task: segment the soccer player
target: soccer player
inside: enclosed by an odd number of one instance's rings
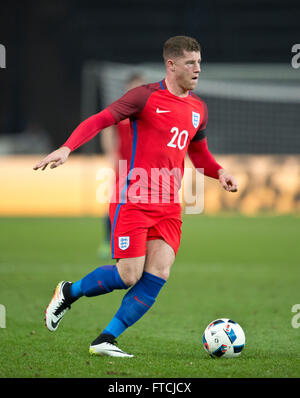
[[[101,141],[104,152],[112,161],[116,176],[118,179],[118,167],[120,159],[130,162],[131,152],[131,147],[128,143],[132,140],[131,133],[130,118],[126,119],[122,120],[116,125],[109,126],[100,133]],[[99,245],[97,253],[100,259],[111,258],[111,252],[110,244],[111,238],[111,224],[109,214],[104,219],[104,228],[105,234],[104,241]],[[145,81],[142,75],[138,73],[132,73],[126,81],[125,90],[126,92],[145,83]]]
[[[187,152],[195,167],[204,169],[204,174],[219,181],[222,187],[229,192],[236,192],[238,188],[236,179],[218,164],[208,149],[205,130],[207,122],[207,107],[204,101],[192,93],[199,78],[201,57],[199,44],[194,38],[183,36],[176,36],[168,39],[163,46],[163,56],[166,69],[165,78],[159,82],[140,86],[129,91],[105,109],[82,122],[73,132],[63,146],[51,153],[38,163],[34,168],[44,170],[49,163],[52,169],[64,163],[72,151],[94,137],[99,131],[129,117],[132,131],[131,146],[131,158],[128,165],[125,178],[120,177],[116,187],[116,194],[110,205],[110,217],[112,225],[112,235],[111,240],[112,258],[116,260],[116,265],[103,265],[74,283],[63,281],[57,285],[54,295],[47,308],[45,317],[47,329],[55,332],[61,320],[72,304],[82,296],[90,297],[109,293],[116,289],[127,289],[119,309],[102,332],[90,345],[90,354],[124,357],[133,357],[116,346],[116,338],[137,321],[151,308],[168,278],[179,247],[181,234],[181,206],[177,199],[184,168],[184,159]]]

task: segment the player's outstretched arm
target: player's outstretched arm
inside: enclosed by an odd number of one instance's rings
[[[52,163],[50,167],[54,168],[64,163],[67,159],[71,151],[73,151],[78,148],[85,143],[92,139],[98,132],[107,127],[115,123],[114,119],[110,112],[106,109],[90,117],[82,122],[73,132],[66,141],[63,146],[51,153],[38,163],[34,168],[34,170],[40,169],[45,170],[48,164]]]
[[[196,169],[204,169],[204,175],[208,176],[212,178],[218,179],[220,183],[225,190],[229,192],[237,192],[238,188],[238,184],[236,179],[230,174],[220,165],[216,161],[213,156],[208,149],[207,145],[207,141],[206,137],[200,140],[192,141],[189,146],[188,151],[189,156]]]
[[[65,163],[71,151],[67,146],[63,146],[48,155],[38,163],[35,165],[33,169],[36,170],[40,169],[45,170],[47,166],[51,163],[50,168],[55,168],[64,163]]]
[[[226,191],[233,192],[237,192],[238,190],[238,183],[236,179],[224,169],[219,169],[218,171],[219,177],[219,181],[222,186]]]

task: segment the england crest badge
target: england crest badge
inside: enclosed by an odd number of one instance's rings
[[[192,122],[194,127],[197,128],[198,128],[200,121],[200,114],[193,111],[192,112]]]
[[[129,247],[130,243],[130,237],[128,236],[122,236],[124,237],[119,237],[118,240],[119,247],[121,250],[125,250]]]

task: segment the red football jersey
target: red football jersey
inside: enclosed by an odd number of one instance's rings
[[[118,148],[117,153],[118,159],[127,159],[129,162],[131,158],[132,145],[131,147],[130,143],[132,142],[132,132],[130,124],[130,120],[128,118],[121,121],[116,125],[117,135]]]
[[[207,122],[207,107],[204,101],[191,92],[184,98],[173,95],[167,88],[164,79],[161,82],[143,85],[129,91],[118,100],[108,106],[107,110],[111,113],[116,123],[127,118],[130,119],[131,134],[128,134],[128,151],[130,147],[131,156],[125,168],[120,168],[120,179],[116,187],[116,197],[112,200],[123,204],[127,201],[135,203],[171,203],[178,202],[178,195],[184,171],[184,160],[190,143],[196,135],[202,134]]]

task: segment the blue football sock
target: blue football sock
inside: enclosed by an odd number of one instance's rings
[[[84,295],[90,297],[108,293],[116,289],[125,289],[129,288],[124,284],[118,272],[117,266],[113,265],[105,265],[96,269],[84,277],[80,280],[72,284],[71,289],[71,294],[72,298],[78,298]]]
[[[147,272],[144,272],[141,278],[126,294],[123,299],[119,309],[109,324],[102,333],[106,333],[111,334],[115,337],[117,337],[142,317],[151,307],[154,303],[156,298],[166,281],[163,279]]]
[[[81,280],[80,280],[76,282],[74,282],[71,286],[71,297],[74,298],[79,298],[84,295],[81,289]]]

